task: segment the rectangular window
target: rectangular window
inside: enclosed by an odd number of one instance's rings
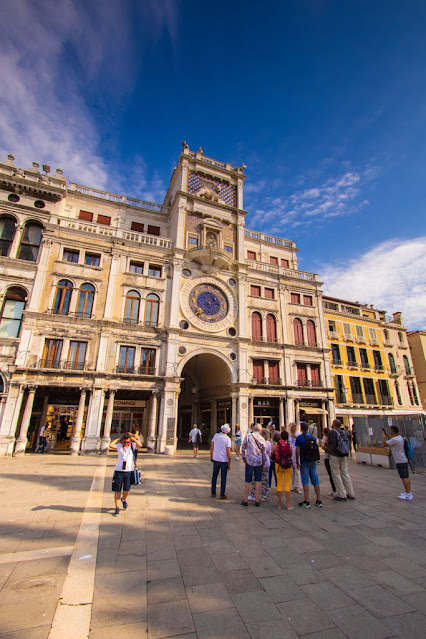
[[[359,338],[364,338],[364,334],[363,327],[360,325],[355,325],[356,332],[356,336]]]
[[[129,265],[129,270],[131,273],[142,274],[143,274],[144,264],[145,263],[142,263],[131,261]]]
[[[70,344],[67,361],[66,364],[66,368],[70,370],[83,370],[84,368],[85,359],[87,346],[86,342],[71,341]]]
[[[268,362],[269,374],[269,383],[272,384],[277,384],[279,381],[279,362],[277,361],[270,361]]]
[[[188,236],[188,246],[193,247],[194,247],[198,246],[198,236],[190,236],[192,235]]]
[[[300,295],[296,293],[291,293],[291,303],[298,304],[300,304]]]
[[[381,352],[376,350],[372,350],[373,354],[374,363],[376,371],[383,371],[384,369],[383,363],[382,361]]]
[[[250,292],[251,296],[258,297],[262,296],[261,295],[261,287],[259,286],[251,285],[250,288]]]
[[[287,268],[289,268],[289,260],[285,259],[281,259],[281,266]]]
[[[370,342],[373,344],[377,344],[378,342],[376,329],[372,328],[369,328],[369,334]]]
[[[319,387],[321,386],[320,373],[320,365],[315,364],[311,364],[311,383],[313,387]]]
[[[63,257],[63,261],[66,262],[74,263],[78,263],[79,255],[79,251],[71,250],[64,249]]]
[[[340,348],[338,344],[331,344],[332,360],[333,364],[341,364],[341,361]]]
[[[349,323],[343,323],[343,333],[345,337],[352,337],[351,326]]]
[[[100,255],[96,254],[85,253],[85,265],[93,266],[95,267],[99,267],[100,265]]]
[[[278,258],[276,257],[270,256],[270,264],[273,265],[278,265]]]
[[[324,308],[326,308],[332,310],[339,310],[338,308],[338,304],[325,301],[323,303]]]
[[[336,391],[336,398],[338,403],[346,403],[346,394],[344,390],[344,379],[342,375],[336,375],[334,378],[334,384]]]
[[[264,291],[264,297],[267,299],[274,299],[274,289],[269,288],[265,288]]]
[[[364,368],[369,368],[369,363],[367,350],[363,348],[360,348],[359,350],[361,363]]]
[[[135,353],[135,347],[121,346],[120,349],[119,363],[118,368],[118,372],[125,373],[134,373]]]
[[[42,367],[53,368],[60,368],[60,362],[61,354],[62,350],[63,340],[57,339],[46,339],[45,341],[41,365]]]
[[[363,404],[364,403],[364,399],[360,381],[360,377],[350,377],[350,383],[353,403]]]
[[[336,332],[336,325],[335,321],[328,320],[328,328],[329,332]]]
[[[297,367],[297,384],[300,386],[307,386],[307,372],[306,365],[297,363],[296,365]]]
[[[233,254],[233,247],[234,246],[230,245],[225,244],[224,246],[224,250],[230,253],[231,254]]]
[[[303,298],[303,304],[309,306],[313,306],[313,300],[312,296],[308,296],[304,295]]]
[[[247,258],[248,260],[252,260],[256,261],[256,252],[247,250]]]
[[[79,219],[90,222],[94,221],[93,220],[93,213],[81,210],[79,212]]]
[[[110,226],[111,222],[111,217],[103,215],[98,215],[97,218],[97,223],[102,225],[109,226]]]
[[[144,231],[144,223],[134,222],[135,221],[131,222],[131,230],[134,231],[143,233]]]
[[[161,267],[157,265],[151,265],[150,263],[149,268],[148,275],[150,276],[157,277],[161,277]]]
[[[262,360],[253,360],[253,381],[259,383],[263,383],[264,377],[264,361]]]
[[[355,351],[354,347],[350,346],[348,346],[346,347],[347,353],[348,365],[351,366],[351,365],[355,365],[357,364],[356,360]]]
[[[156,349],[148,348],[142,348],[141,359],[141,369],[139,373],[149,375],[155,375],[155,365]]]
[[[158,236],[160,236],[160,227],[152,225],[148,225],[147,233],[151,235]]]
[[[377,402],[376,394],[373,380],[369,378],[365,377],[364,376],[363,381],[366,403],[371,404],[376,404]]]

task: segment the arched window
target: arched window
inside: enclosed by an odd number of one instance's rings
[[[408,375],[411,375],[411,369],[409,361],[407,356],[405,355],[404,354],[403,359],[405,369],[405,373]]]
[[[252,331],[252,339],[255,340],[262,340],[263,333],[262,326],[262,319],[261,314],[257,312],[253,312],[251,317]]]
[[[25,227],[20,246],[18,256],[19,259],[35,262],[37,261],[40,246],[42,237],[42,227],[36,223],[28,223]]]
[[[293,321],[293,325],[294,337],[295,345],[299,345],[304,346],[303,327],[302,322],[299,318],[295,318]]]
[[[9,254],[11,245],[15,235],[16,223],[14,219],[3,215],[0,219],[0,256],[8,256]]]
[[[389,340],[389,331],[386,329],[384,329],[384,333],[385,341],[388,342]]]
[[[398,335],[400,343],[403,343],[404,339],[403,341],[403,336],[402,332],[398,332]]]
[[[402,400],[399,385],[398,381],[396,381],[395,384],[395,389],[397,397],[398,404],[401,405],[402,405]]]
[[[272,314],[268,314],[266,318],[266,325],[267,341],[270,342],[276,342],[277,340],[277,334],[276,319],[274,315]]]
[[[94,297],[95,292],[95,288],[92,284],[88,283],[84,283],[79,289],[79,293],[77,309],[77,316],[80,317],[90,318],[92,313]]]
[[[64,315],[68,315],[73,287],[73,285],[70,281],[66,280],[60,280],[57,285],[56,290],[53,308],[52,311],[55,314]]]
[[[416,386],[413,381],[412,385],[412,389],[413,395],[415,402],[416,405],[420,405],[420,403],[418,395]]]
[[[389,363],[389,365],[391,373],[396,374],[397,372],[397,370],[394,357],[392,353],[389,353],[388,357]]]
[[[4,384],[4,380],[2,376],[0,374],[0,394],[3,394],[4,392],[4,388],[5,388]]]
[[[312,320],[308,320],[306,325],[308,345],[311,346],[317,346],[316,331],[315,324]]]
[[[7,290],[1,314],[0,325],[0,337],[10,337],[14,338],[18,337],[22,320],[22,314],[25,307],[27,294],[25,290],[18,287],[12,287]]]
[[[132,290],[127,292],[125,306],[124,321],[127,323],[135,324],[139,322],[140,299],[140,295],[136,290]]]
[[[145,318],[144,323],[148,326],[158,326],[159,310],[159,299],[157,295],[152,293],[147,295],[146,299],[145,312]]]
[[[413,405],[414,405],[414,400],[410,383],[408,381],[407,383],[407,387],[410,400],[410,404]]]

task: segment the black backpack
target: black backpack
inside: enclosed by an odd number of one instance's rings
[[[315,462],[320,460],[320,455],[318,445],[314,440],[313,436],[309,437],[304,433],[301,433],[305,439],[305,447],[303,453],[306,460],[311,462]]]

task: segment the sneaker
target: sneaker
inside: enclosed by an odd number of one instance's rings
[[[225,494],[223,495],[222,495],[218,498],[221,500],[225,500],[227,499],[227,495]]]
[[[128,507],[127,501],[122,499],[121,501],[122,501],[123,508],[125,511]]]
[[[304,501],[299,503],[299,506],[305,508],[309,508],[311,507],[309,502],[304,500]]]
[[[297,489],[297,493],[299,494],[303,494],[303,490],[301,489]]]
[[[255,497],[253,497],[249,495],[248,497],[248,501],[255,501]]]
[[[236,456],[235,459],[238,460],[239,460],[239,456]]]
[[[323,505],[322,501],[318,500],[316,502],[316,506],[319,507],[323,507]]]
[[[347,500],[346,496],[345,498],[344,498],[337,496],[335,496],[334,499],[334,501],[342,502],[346,502]]]
[[[248,502],[246,501],[242,501],[241,504],[242,505],[246,507],[248,506]]]
[[[355,498],[356,497],[352,496],[347,495],[347,499],[350,500],[355,500]]]
[[[115,508],[114,516],[118,516],[120,512],[120,508],[118,507]]]
[[[404,500],[412,500],[413,498],[413,494],[411,493],[406,493],[399,495],[398,498]]]
[[[255,502],[255,506],[258,507],[260,506],[260,502]]]
[[[337,494],[336,492],[332,491],[327,494],[330,496],[336,496]]]

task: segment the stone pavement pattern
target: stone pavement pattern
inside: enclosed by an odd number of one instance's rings
[[[349,463],[357,498],[355,502],[333,503],[322,462],[319,467],[324,507],[278,511],[274,485],[269,502],[242,508],[243,464],[234,460],[227,487],[228,501],[213,500],[208,493],[212,467],[205,452],[194,460],[190,452],[172,457],[141,455],[144,479],[143,487],[132,488],[127,512],[122,510],[118,518],[112,517],[111,477],[115,457],[108,457],[98,547],[90,639],[126,639],[134,637],[196,639],[249,638],[320,639],[423,639],[426,635],[426,476],[416,475],[413,482],[414,501],[407,502],[396,499],[402,487],[396,472]],[[0,460],[3,517],[0,523],[0,551],[4,557],[0,567],[0,638],[47,639],[96,467],[102,461],[92,457],[32,456],[21,459]],[[28,550],[36,558],[18,561]],[[300,495],[292,495],[293,504],[297,504]]]

